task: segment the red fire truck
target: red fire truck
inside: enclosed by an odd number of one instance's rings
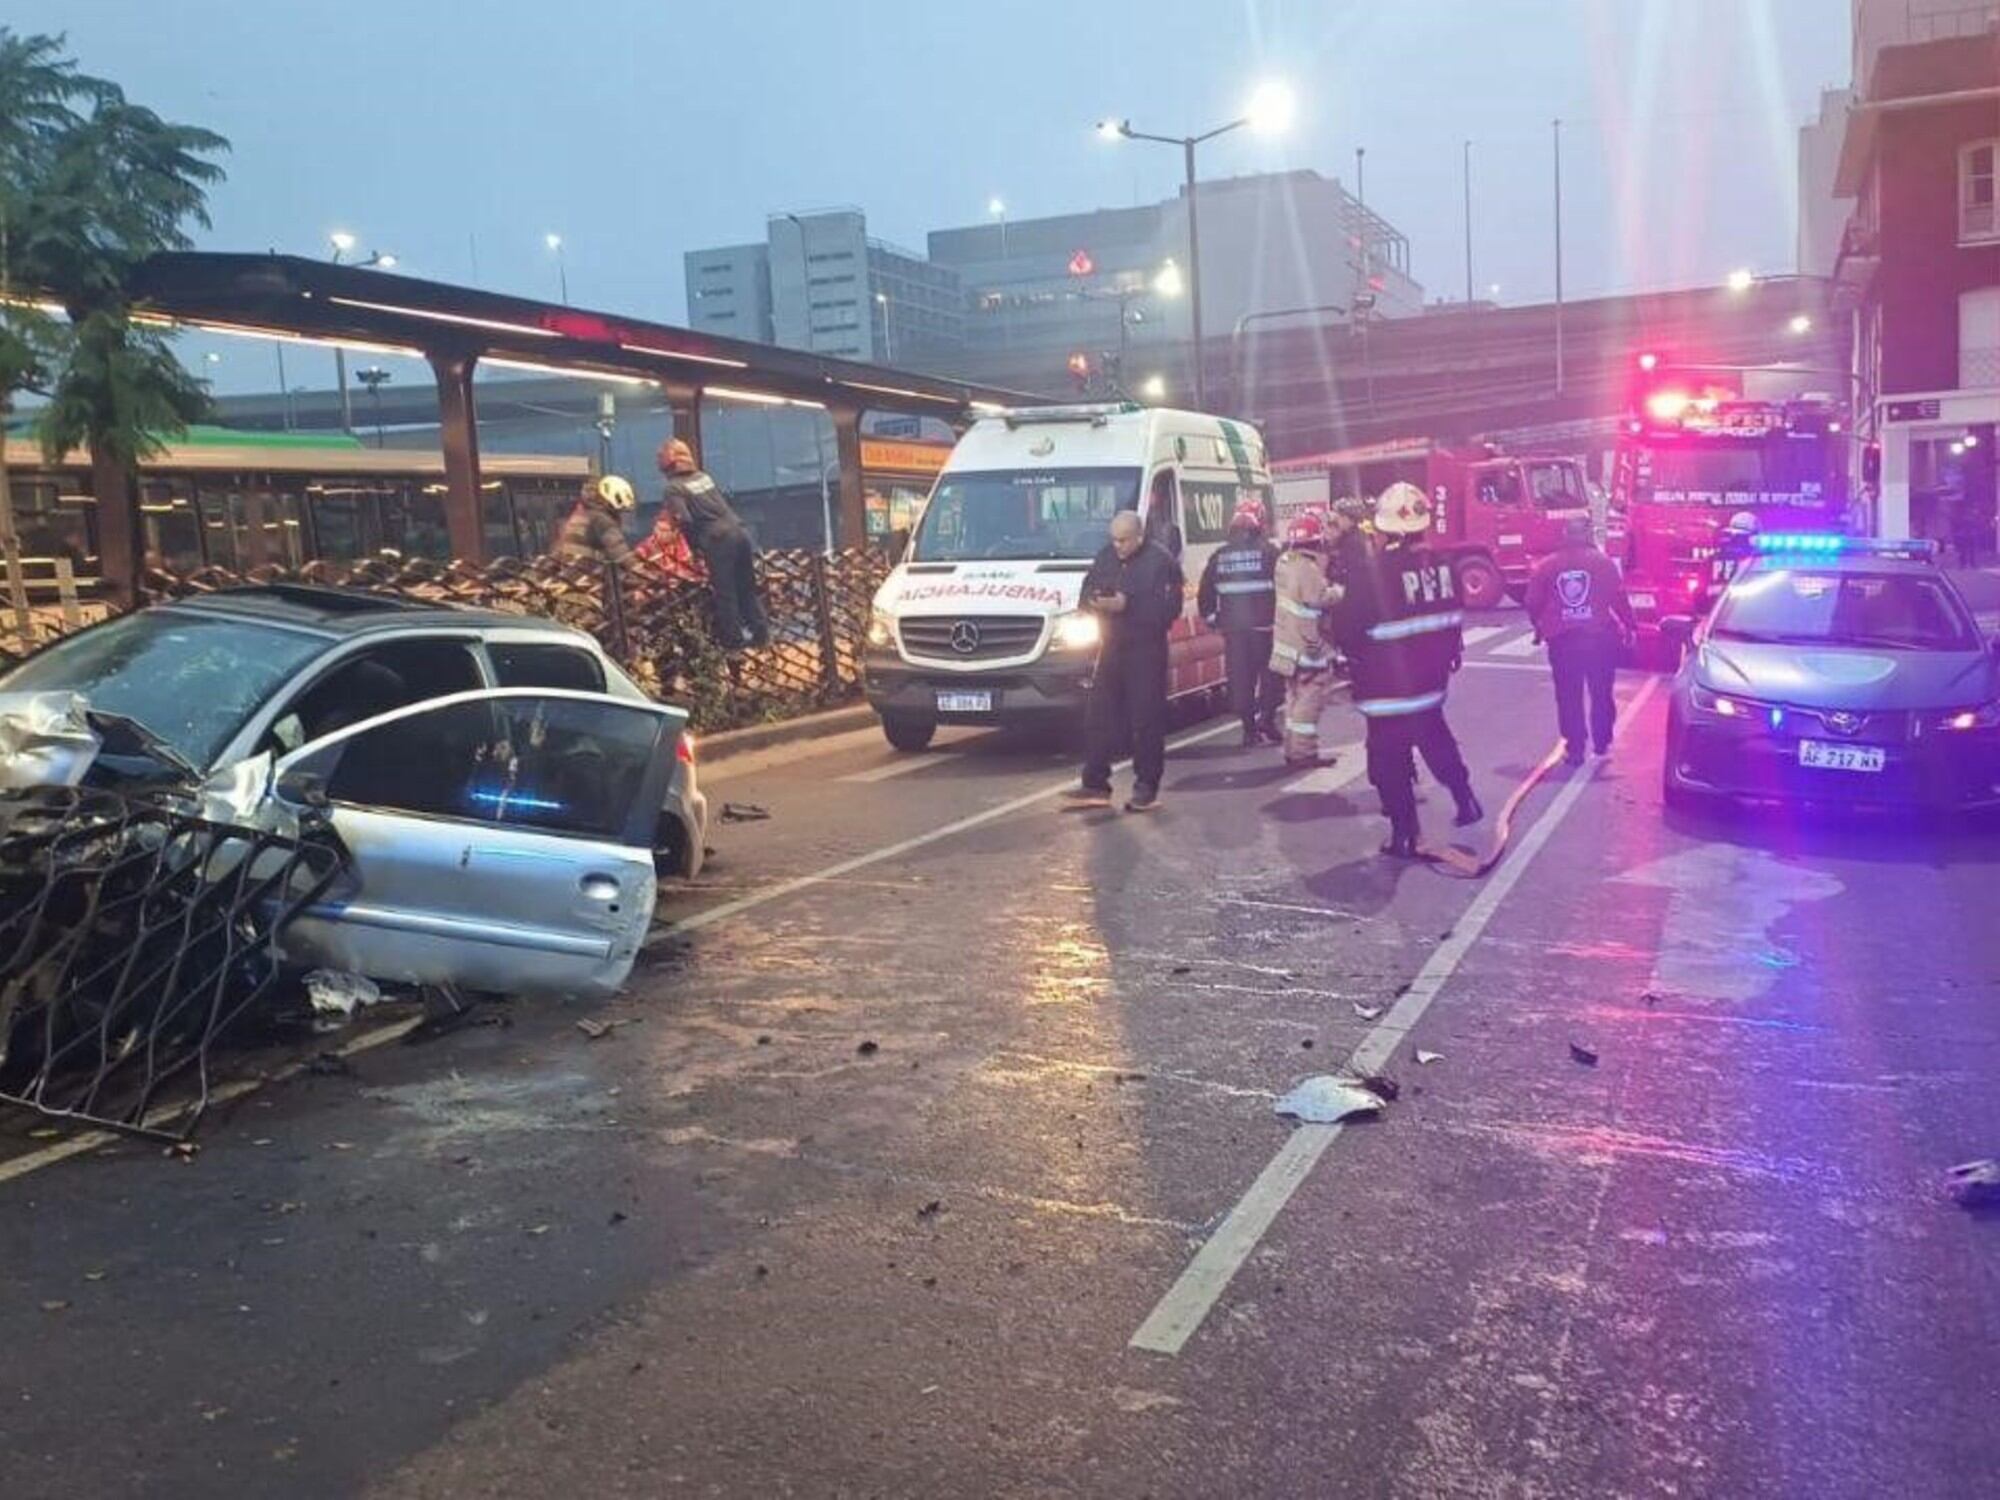
[[[1667,366],[1651,355],[1641,355],[1614,458],[1608,522],[1609,549],[1624,568],[1628,593],[1639,621],[1641,659],[1667,655],[1658,630],[1662,618],[1704,614],[1736,565],[1721,542],[1731,516],[1748,511],[1763,532],[1836,532],[1844,529],[1848,499],[1843,407],[1836,399],[1808,388],[1827,377],[1803,370]]]
[[[1566,520],[1591,514],[1584,467],[1574,456],[1505,454],[1490,446],[1457,451],[1426,439],[1375,444],[1275,462],[1271,465],[1279,521],[1304,509],[1325,507],[1341,496],[1374,497],[1393,482],[1406,481],[1425,489],[1434,507],[1432,546],[1452,556],[1466,606],[1490,609],[1509,595],[1521,598],[1534,562],[1559,545]]]

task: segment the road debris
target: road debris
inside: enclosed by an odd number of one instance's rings
[[[41,1311],[52,1313],[67,1310],[71,1305],[68,1300],[60,1299],[48,1299],[41,1302]]]
[[[1380,1018],[1384,1013],[1386,1008],[1382,1006],[1368,1006],[1355,1001],[1352,1006],[1354,1012],[1357,1017],[1365,1021],[1372,1022]]]
[[[1961,1206],[1969,1211],[1982,1213],[2000,1211],[2000,1159],[1981,1159],[1964,1163],[1949,1169],[1946,1175],[1948,1194]]]
[[[357,1076],[353,1065],[344,1055],[334,1052],[321,1052],[308,1062],[304,1071],[310,1076],[322,1076],[351,1078]]]
[[[1300,1045],[1302,1050],[1312,1050],[1315,1045],[1315,1039],[1308,1037],[1301,1040]]]
[[[619,1028],[638,1023],[644,1017],[624,1017],[605,1020],[586,1018],[575,1021],[575,1027],[591,1040],[601,1039]]]
[[[382,999],[381,989],[374,981],[360,974],[317,968],[306,975],[303,982],[310,1002],[316,1013],[350,1020],[357,1008],[379,1004]]]
[[[1400,1096],[1400,1085],[1393,1077],[1381,1074],[1366,1074],[1358,1079],[1360,1086],[1387,1102],[1394,1102]]]
[[[761,805],[749,803],[725,802],[720,815],[722,822],[744,822],[768,820],[771,816],[769,810]]]
[[[1415,1061],[1420,1065],[1428,1065],[1441,1060],[1444,1054],[1438,1052],[1419,1049],[1414,1052]]]
[[[1583,1066],[1596,1067],[1600,1061],[1599,1053],[1594,1049],[1573,1040],[1569,1043],[1569,1054],[1572,1060]]]
[[[1327,1075],[1317,1075],[1303,1081],[1274,1104],[1274,1114],[1307,1123],[1334,1123],[1353,1118],[1380,1115],[1384,1100],[1356,1080]]]
[[[865,1057],[875,1055],[879,1050],[879,1043],[872,1039],[865,1039],[857,1045],[856,1050],[857,1054]]]
[[[916,1217],[920,1220],[934,1219],[945,1210],[941,1200],[932,1199],[917,1210]]]

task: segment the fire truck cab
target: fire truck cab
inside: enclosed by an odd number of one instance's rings
[[[1639,628],[1639,659],[1665,661],[1677,653],[1661,621],[1704,616],[1740,561],[1722,537],[1731,517],[1748,511],[1762,532],[1839,533],[1846,526],[1847,492],[1843,408],[1833,397],[1805,390],[1812,373],[1797,370],[1666,366],[1642,354],[1616,448],[1610,498],[1608,549],[1621,564]]]
[[[1349,495],[1373,498],[1392,483],[1403,480],[1420,486],[1430,496],[1434,510],[1431,546],[1451,556],[1467,607],[1494,608],[1506,597],[1522,598],[1533,564],[1560,544],[1565,523],[1572,517],[1591,515],[1591,501],[1583,464],[1571,455],[1506,455],[1494,449],[1452,450],[1430,440],[1382,443],[1281,461],[1272,465],[1278,515],[1282,520],[1304,509],[1327,507],[1334,499]]]

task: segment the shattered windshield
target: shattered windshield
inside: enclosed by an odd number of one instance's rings
[[[326,645],[320,638],[290,631],[157,608],[130,614],[69,638],[40,653],[0,681],[4,691],[73,691],[83,695],[91,709],[124,717],[147,729],[196,766],[206,769],[253,710]]]

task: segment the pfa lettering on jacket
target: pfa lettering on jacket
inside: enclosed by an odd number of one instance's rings
[[[1455,579],[1449,567],[1435,563],[1402,570],[1401,579],[1405,604],[1434,603],[1455,598]]]

